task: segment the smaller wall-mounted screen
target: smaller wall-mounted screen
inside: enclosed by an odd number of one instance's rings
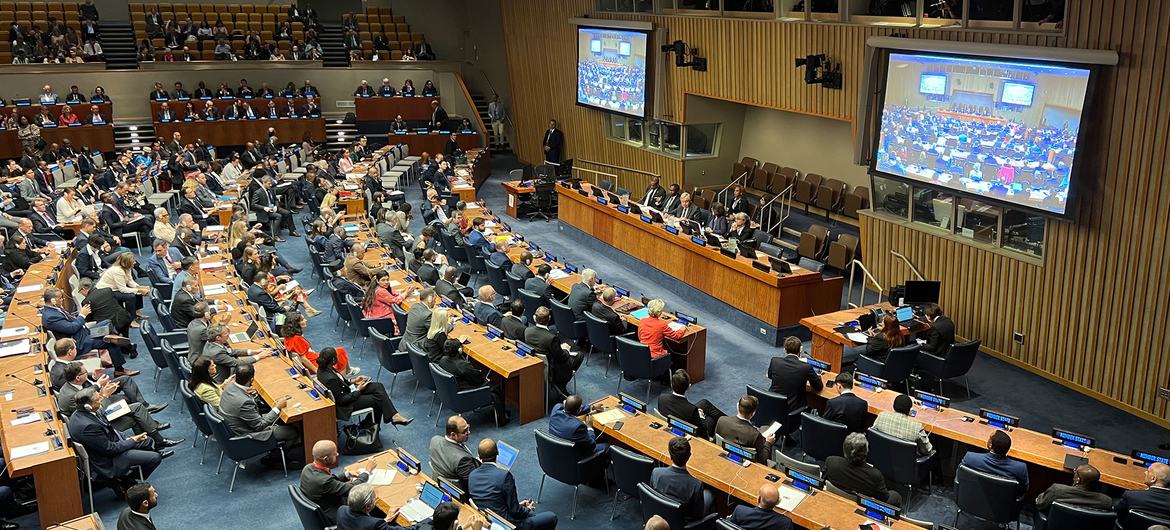
[[[1001,102],[1007,104],[1025,106],[1032,106],[1035,89],[1035,85],[1030,84],[1005,81],[1002,86]]]
[[[923,94],[936,95],[946,95],[947,82],[947,78],[945,74],[927,74],[925,73],[920,76],[919,87],[919,92]]]
[[[578,69],[577,104],[638,118],[645,118],[647,109],[647,97],[648,71],[647,52],[649,40],[647,32],[610,28],[578,27]]]

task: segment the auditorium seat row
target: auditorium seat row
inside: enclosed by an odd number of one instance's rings
[[[781,167],[771,162],[762,163],[751,157],[745,157],[740,161],[733,164],[729,180],[733,180],[743,177],[746,191],[762,197],[784,193],[791,187],[793,202],[804,205],[806,214],[811,206],[823,211],[827,217],[831,214],[838,214],[854,219],[858,217],[857,211],[869,207],[869,190],[863,186],[851,188],[845,183],[837,179],[827,178],[815,173],[804,174],[793,167]]]
[[[817,224],[812,224],[807,231],[801,234],[800,240],[797,250],[799,256],[826,263],[829,266],[841,271],[846,271],[849,265],[858,255],[859,239],[852,234],[840,233],[835,241],[829,241],[831,234],[827,227]]]

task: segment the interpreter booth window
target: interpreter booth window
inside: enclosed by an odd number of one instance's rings
[[[875,211],[882,212],[903,219],[908,219],[909,209],[910,186],[903,182],[874,175],[872,179],[873,191],[873,207]]]
[[[1002,238],[1002,246],[1007,249],[1038,257],[1042,257],[1046,225],[1046,218],[1040,215],[1019,210],[1005,209],[1003,217]]]
[[[653,0],[597,0],[595,5],[598,11],[609,12],[649,12],[653,11]]]
[[[718,152],[717,147],[720,129],[719,124],[694,124],[685,126],[686,134],[686,158],[699,158],[715,156]]]
[[[997,206],[966,198],[960,198],[957,209],[957,224],[959,228],[958,235],[964,238],[969,239],[981,244],[998,245],[1003,215],[1003,209]]]
[[[624,143],[628,143],[642,148],[644,144],[643,129],[643,125],[642,121],[633,119],[611,113],[608,134],[610,138]]]
[[[658,151],[676,157],[680,156],[681,148],[681,126],[664,122],[655,122],[650,127],[648,138],[648,146],[651,151]]]
[[[914,198],[913,215],[912,219],[916,223],[935,227],[949,231],[954,231],[954,195],[943,193],[931,188],[915,187],[913,193]]]

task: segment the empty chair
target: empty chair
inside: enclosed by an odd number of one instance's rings
[[[808,205],[813,204],[822,179],[821,175],[813,174],[807,174],[804,179],[799,179],[794,182],[793,200],[799,203],[806,205],[806,211]]]
[[[438,365],[434,363],[428,363],[435,385],[435,391],[439,401],[439,407],[436,425],[442,417],[443,406],[446,406],[451,412],[459,414],[473,411],[486,407],[492,407],[494,399],[490,385],[486,384],[480,387],[460,390],[454,376],[444,370]],[[494,412],[496,426],[499,427],[499,416]]]
[[[761,168],[757,168],[751,173],[747,188],[763,193],[771,193],[771,186],[772,174]]]
[[[819,464],[801,461],[789,456],[782,452],[781,447],[773,446],[773,460],[776,464],[777,468],[786,468],[796,470],[817,478],[821,477],[821,468]]]
[[[515,275],[509,270],[504,270],[504,276],[509,288],[509,292],[508,297],[511,298],[518,296],[517,292],[522,289],[525,281],[526,280]]]
[[[320,506],[304,496],[296,484],[289,484],[288,490],[296,512],[304,530],[324,530],[335,527],[330,525]]]
[[[740,164],[746,168],[744,169],[753,169],[760,164],[758,160],[754,158],[745,156],[741,158]]]
[[[828,420],[818,415],[807,412],[801,412],[801,446],[804,453],[820,462],[824,461],[830,456],[842,456],[844,440],[848,433],[848,426],[837,422]]]
[[[433,405],[435,397],[435,384],[432,373],[429,366],[429,361],[418,345],[407,343],[407,350],[412,368],[412,372],[416,380],[415,394],[412,398],[412,404],[415,400],[420,386],[431,391],[431,397],[427,414],[430,415]]]
[[[799,179],[800,172],[794,168],[788,167],[783,167],[773,173],[773,188],[778,195],[794,184],[795,181]]]
[[[548,307],[548,301],[543,299],[534,292],[524,289],[520,289],[518,293],[524,305],[524,317],[527,322],[533,322],[536,309],[542,306]]]
[[[629,337],[621,336],[615,338],[617,346],[617,353],[620,375],[618,382],[618,392],[623,379],[632,381],[643,380],[647,381],[646,401],[649,401],[650,392],[653,380],[659,380],[670,370],[670,355],[666,355],[657,359],[651,359],[649,347]]]
[[[1111,511],[1105,511],[1058,502],[1054,502],[1046,513],[1037,510],[1037,518],[1034,526],[1035,530],[1112,530],[1117,521],[1117,515]]]
[[[865,355],[861,355],[856,362],[857,370],[886,380],[890,387],[901,384],[905,384],[906,393],[910,393],[909,377],[913,371],[918,359],[920,347],[918,344],[904,346],[890,349],[884,362],[876,360]]]
[[[1017,528],[1022,498],[1019,493],[1020,485],[1016,480],[984,473],[960,464],[956,472],[955,483],[955,490],[957,510],[953,524],[957,525],[960,515],[965,514],[998,525],[1003,525],[1016,520]],[[1148,525],[1139,528],[1146,529]]]
[[[750,175],[750,170],[743,164],[739,162],[733,163],[731,173],[729,176],[729,181],[734,181],[738,179],[747,179]],[[744,180],[739,181],[744,183]]]
[[[800,241],[797,250],[799,256],[816,260],[820,259],[824,250],[824,245],[829,235],[828,229],[820,225],[813,224],[809,227],[808,231],[801,234]]]
[[[925,465],[936,456],[934,452],[924,456],[919,456],[916,442],[899,439],[871,428],[865,433],[870,446],[868,462],[880,470],[888,482],[908,486],[909,490],[903,507],[909,506],[915,485],[920,483],[922,471],[928,469]]]
[[[608,375],[609,360],[617,354],[617,346],[615,337],[611,335],[607,322],[587,312],[583,314],[588,339],[593,349],[606,355],[606,375]]]
[[[859,242],[857,237],[850,234],[842,234],[838,235],[837,240],[829,243],[826,262],[830,266],[842,271],[846,270],[854,259]]]
[[[392,337],[387,337],[376,329],[371,329],[370,333],[378,347],[377,351],[379,363],[379,367],[374,379],[379,380],[383,369],[393,374],[392,381],[387,393],[392,397],[398,374],[413,370],[408,352],[398,350],[402,336]]]
[[[614,497],[610,520],[615,519],[619,496],[623,492],[631,496],[638,496],[637,485],[644,482],[649,483],[655,464],[653,459],[618,446],[611,446],[609,450],[611,463],[610,469],[616,488],[614,492]]]
[[[572,340],[575,345],[580,345],[583,339],[587,338],[586,322],[583,320],[577,320],[571,308],[567,305],[551,299],[549,303],[553,321],[556,323],[558,333],[564,338]]]
[[[967,374],[972,366],[981,344],[981,340],[977,339],[963,343],[953,344],[945,358],[936,356],[932,354],[920,351],[918,355],[917,364],[922,371],[939,381],[939,392],[942,393],[942,380],[962,377],[969,399],[971,395],[968,382]]]
[[[573,443],[543,431],[537,430],[535,432],[538,462],[541,468],[542,476],[538,492],[537,502],[539,503],[543,490],[545,478],[550,477],[558,481],[574,487],[574,491],[570,519],[574,519],[578,489],[580,485],[584,483],[590,475],[590,469],[604,469],[608,458],[608,452],[596,452],[581,459],[576,447]]]
[[[855,188],[844,196],[843,200],[841,213],[848,217],[856,219],[859,217],[858,211],[869,207],[869,192],[868,188],[859,186]]]
[[[642,507],[642,515],[644,520],[656,515],[666,520],[671,529],[682,529],[686,530],[709,529],[713,528],[715,520],[719,517],[718,512],[713,511],[700,519],[684,524],[684,514],[680,501],[658,492],[644,482],[637,485]]]
[[[743,530],[741,527],[730,521],[730,519],[725,517],[726,518],[721,518],[716,521],[716,530]]]
[[[287,460],[283,449],[279,444],[275,436],[265,441],[257,440],[246,435],[237,436],[225,422],[210,406],[205,404],[203,409],[204,413],[221,448],[221,453],[216,472],[219,473],[222,466],[222,461],[225,454],[234,462],[232,478],[229,488],[229,493],[234,492],[234,484],[238,470],[243,462],[269,453],[272,449],[279,449],[285,474],[287,478]]]
[[[816,193],[815,205],[819,208],[826,210],[826,214],[837,210],[847,187],[845,183],[839,180],[830,178],[822,181]]]

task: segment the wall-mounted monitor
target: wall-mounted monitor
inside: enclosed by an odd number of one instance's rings
[[[1077,177],[1091,123],[1085,119],[1092,103],[1092,88],[1100,65],[1116,63],[1116,54],[1108,52],[985,45],[960,46],[910,39],[874,38],[868,43],[879,50],[867,71],[867,81],[876,96],[862,104],[866,122],[863,157],[867,160],[871,173],[943,189],[983,201],[1056,217],[1072,217],[1069,207],[1078,189]]]
[[[649,63],[647,54],[650,46],[649,32],[629,29],[585,26],[578,26],[577,104],[636,118],[646,118],[648,105]]]

